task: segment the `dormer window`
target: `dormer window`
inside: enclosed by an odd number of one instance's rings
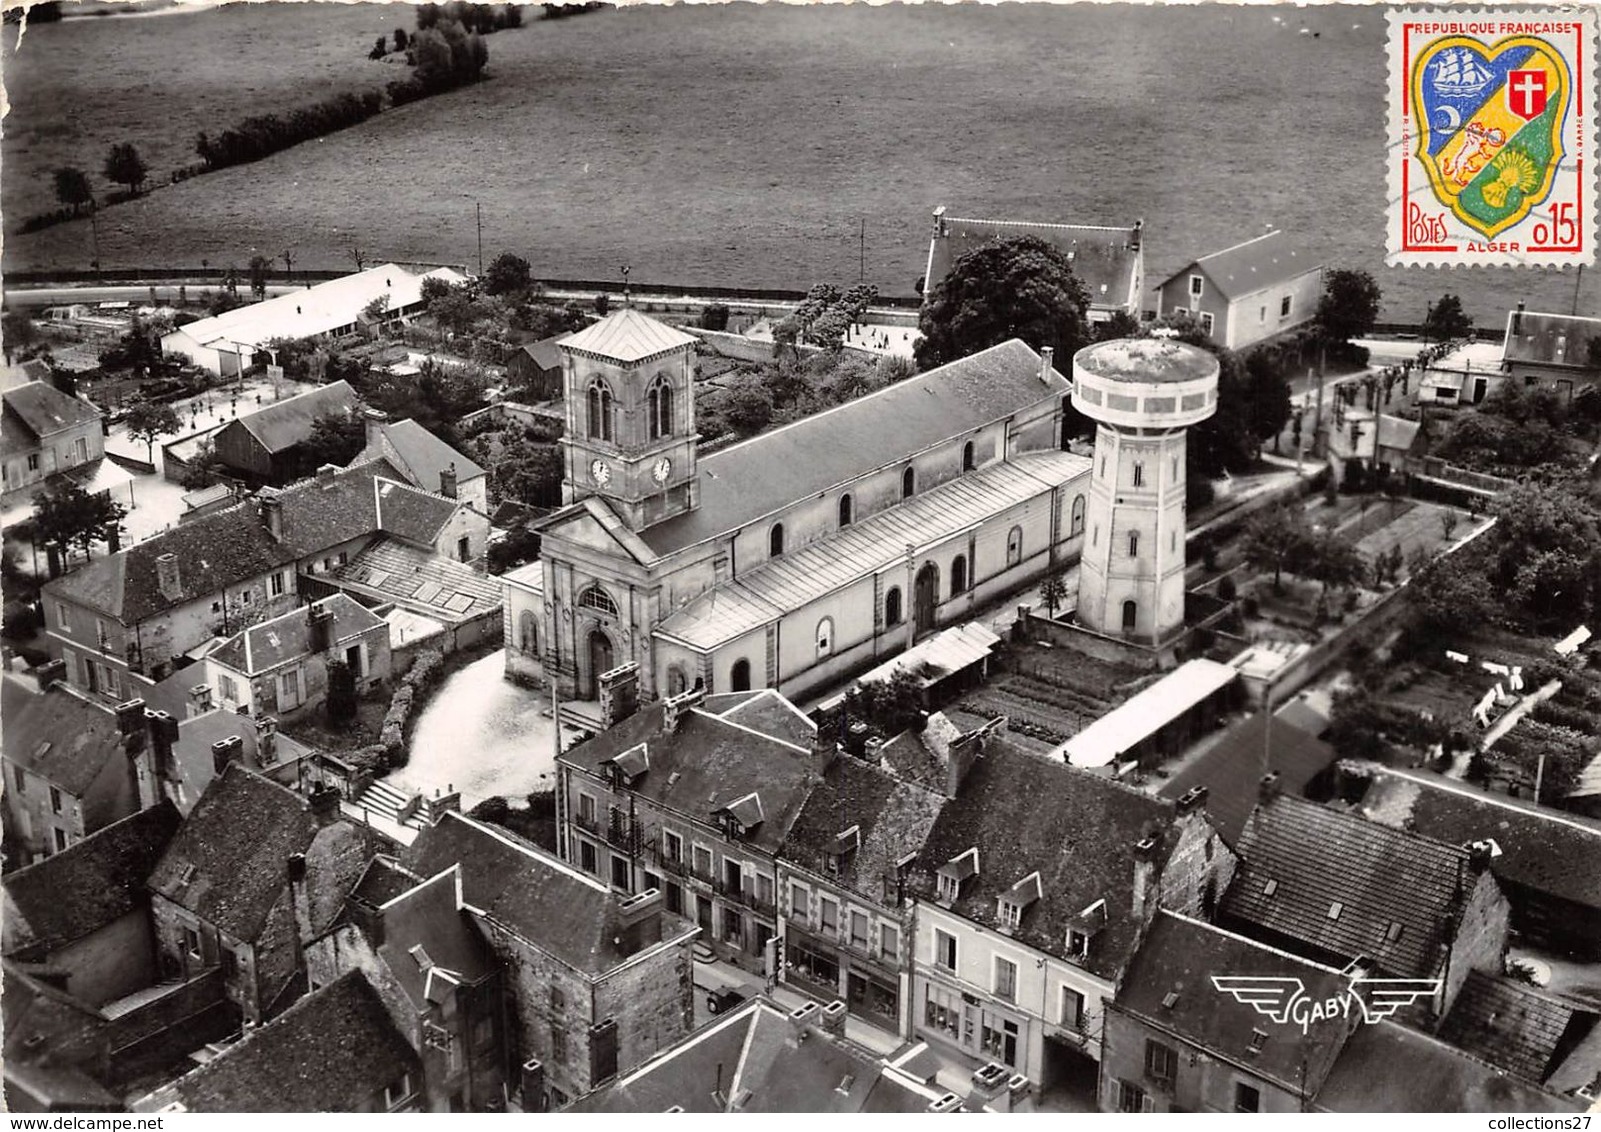
[[[1043,894],[1039,872],[1034,872],[1016,883],[998,899],[998,919],[1003,930],[1014,930],[1019,927],[1024,913]]]
[[[860,846],[860,825],[853,825],[837,835],[825,862],[826,871],[831,875],[837,875],[845,869]]]
[[[761,824],[765,817],[763,805],[757,792],[752,792],[715,811],[714,816],[724,836],[731,839],[743,839],[756,827]]]
[[[954,903],[960,896],[962,883],[979,872],[978,850],[974,846],[937,869],[937,887],[938,899],[943,903]]]
[[[1066,944],[1068,953],[1073,956],[1081,958],[1086,957],[1089,947],[1089,935],[1081,931],[1070,929],[1067,934]]]
[[[649,765],[648,748],[643,742],[600,764],[612,789],[632,788],[648,769]]]

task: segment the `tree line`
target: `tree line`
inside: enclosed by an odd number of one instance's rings
[[[377,91],[358,94],[346,92],[323,100],[311,106],[298,108],[285,115],[267,114],[249,117],[214,137],[203,130],[195,139],[195,150],[208,171],[259,160],[304,141],[355,125],[376,115],[382,110],[383,98]]]

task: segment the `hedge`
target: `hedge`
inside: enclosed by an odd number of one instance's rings
[[[384,754],[388,767],[397,768],[406,765],[408,755],[405,745],[406,730],[414,707],[438,682],[442,674],[444,655],[437,650],[425,649],[418,653],[406,675],[400,680],[381,725],[378,747]]]

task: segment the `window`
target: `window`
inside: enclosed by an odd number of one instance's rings
[[[26,774],[24,769],[20,766],[12,766],[13,778],[15,789],[18,794],[25,794],[26,790]]]
[[[1003,957],[996,956],[994,962],[994,992],[997,997],[1008,1002],[1015,1001],[1017,994],[1017,964]]]
[[[1177,1054],[1173,1048],[1157,1041],[1148,1039],[1146,1043],[1145,1058],[1145,1073],[1149,1079],[1167,1086],[1171,1086],[1176,1076]]]
[[[902,619],[902,599],[899,587],[891,587],[888,591],[885,598],[885,626],[893,626],[899,624]]]
[[[272,596],[281,596],[285,591],[285,573],[279,572],[271,576],[269,580],[270,592]]]
[[[613,407],[611,391],[604,383],[596,382],[589,387],[587,398],[587,433],[590,438],[609,441],[613,439],[612,416]]]
[[[1143,486],[1144,478],[1144,468],[1142,462],[1136,462],[1133,467],[1133,478],[1132,483],[1134,487],[1139,487]]]
[[[559,1018],[553,1022],[551,1048],[553,1060],[559,1062],[565,1059],[567,1054],[566,1043],[565,1020]]]
[[[1198,298],[1202,296],[1204,289],[1204,281],[1201,275],[1193,274],[1189,276],[1189,295],[1193,298]]]
[[[797,917],[806,918],[809,912],[808,890],[798,883],[792,882],[790,890],[790,914]]]
[[[1259,317],[1259,322],[1265,323],[1267,314],[1267,308],[1265,305],[1260,308]]]
[[[220,956],[222,972],[225,979],[232,979],[238,974],[239,966],[238,956],[231,947],[223,943],[220,947]]]
[[[201,941],[197,929],[185,925],[182,929],[182,941],[185,954],[189,957],[197,960],[201,958]]]
[[[999,905],[1000,918],[1003,927],[1013,929],[1017,928],[1020,924],[1022,910],[1022,906],[1010,900],[1002,899]]]
[[[1327,914],[1327,918],[1332,921],[1339,918],[1343,910],[1343,903],[1335,900],[1329,907]]]
[[[749,690],[751,686],[751,666],[748,659],[741,658],[734,663],[730,671],[730,690],[736,692]]]
[[[740,862],[724,859],[724,886],[728,892],[736,894],[743,892],[744,888],[743,881],[743,870]]]
[[[1236,1082],[1234,1093],[1234,1111],[1245,1113],[1259,1112],[1261,1108],[1261,1095],[1259,1087],[1243,1082]]]
[[[756,874],[755,879],[754,891],[756,902],[769,907],[774,904],[775,894],[774,881],[771,876],[764,874]]]
[[[743,918],[740,913],[732,909],[725,909],[723,913],[723,938],[726,943],[741,944],[743,939]]]
[[[410,1080],[409,1073],[402,1075],[398,1080],[385,1087],[384,1094],[385,1109],[393,1110],[407,1101],[412,1093],[412,1085]]]
[[[936,928],[934,934],[934,961],[936,965],[953,972],[957,969],[957,941],[955,936]]]
[[[826,617],[820,620],[816,629],[816,653],[818,660],[831,655],[833,636],[833,621]]]
[[[593,874],[598,874],[598,861],[595,846],[588,841],[579,839],[579,859],[580,867],[586,872]]]
[[[916,482],[915,469],[912,467],[908,467],[903,471],[902,488],[902,499],[911,498],[915,493]]]
[[[611,616],[615,616],[619,613],[616,604],[606,591],[596,585],[592,585],[582,592],[578,600],[578,607],[592,609]]]
[[[1127,600],[1123,603],[1122,614],[1122,627],[1124,632],[1132,632],[1137,628],[1138,608],[1137,603],[1132,600]]]
[[[597,824],[597,806],[595,797],[588,794],[580,793],[578,800],[578,818],[580,824],[589,828],[594,828]]]
[[[30,453],[27,457],[27,467],[28,471],[38,471],[40,467],[40,456],[36,453]]]
[[[649,439],[657,439],[670,435],[673,430],[673,391],[664,374],[658,375],[647,393],[647,419]]]
[[[55,606],[57,623],[59,628],[63,631],[69,633],[71,632],[68,608],[64,603],[57,602]]]
[[[783,555],[785,548],[785,535],[783,523],[775,523],[769,531],[769,552],[770,558],[775,558]]]
[[[55,850],[58,852],[65,850],[68,846],[68,836],[65,830],[57,828],[54,831]]]
[[[1078,495],[1072,504],[1069,533],[1070,538],[1083,533],[1085,523],[1086,501],[1084,495]]]
[[[675,882],[667,882],[665,889],[665,900],[667,911],[675,915],[684,915],[684,904],[683,889],[681,885]]]
[[[52,785],[49,789],[49,796],[51,809],[53,813],[58,814],[62,813],[62,796],[58,788]]]
[[[964,472],[973,470],[975,467],[975,450],[973,441],[968,441],[964,446],[962,468]]]
[[[840,497],[838,505],[838,525],[842,528],[849,526],[853,520],[853,504],[851,495],[847,493]]]
[[[468,562],[471,560],[471,556],[470,537],[464,536],[457,540],[457,557],[459,561]]]
[[[944,873],[940,873],[937,878],[937,894],[939,901],[946,903],[952,903],[959,897],[960,887],[960,881],[954,876]]]
[[[824,896],[819,898],[820,918],[820,927],[822,931],[831,934],[837,933],[839,925],[839,914],[838,902],[828,897]]]
[[[630,889],[631,883],[629,863],[626,858],[613,854],[610,859],[611,869],[611,886],[625,890]]]
[[[95,622],[98,647],[103,651],[107,651],[109,646],[109,629],[104,620],[97,618]]]
[[[663,834],[663,855],[668,861],[677,862],[682,861],[682,836],[666,830]]]
[[[1015,526],[1010,529],[1007,537],[1006,562],[1008,567],[1017,566],[1022,560],[1022,531],[1020,526]]]
[[[899,943],[899,928],[888,924],[881,924],[880,931],[880,956],[884,959],[893,961],[898,959]]]
[[[693,858],[692,867],[694,872],[706,879],[712,879],[712,853],[709,847],[697,845],[692,850]]]
[[[953,560],[951,566],[951,594],[953,598],[965,592],[968,588],[967,569],[967,561],[965,555],[957,555]]]
[[[1126,1081],[1118,1081],[1114,1083],[1117,1090],[1117,1111],[1127,1113],[1152,1112],[1151,1100],[1142,1089]]]
[[[1199,316],[1200,323],[1204,332],[1209,336],[1213,333],[1215,323],[1214,316],[1211,312],[1206,312],[1202,311]]]
[[[1067,934],[1067,947],[1070,954],[1081,958],[1087,955],[1089,940],[1088,934],[1074,930],[1070,930]]]
[[[850,942],[853,947],[865,950],[869,943],[869,932],[867,915],[863,912],[852,910],[849,916]]]
[[[1060,1016],[1060,1025],[1077,1029],[1082,1026],[1084,1019],[1084,997],[1082,993],[1064,985],[1061,989]]]
[[[1286,295],[1281,301],[1280,318],[1290,317],[1292,307],[1292,296]]]

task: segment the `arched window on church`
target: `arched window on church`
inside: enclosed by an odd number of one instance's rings
[[[911,467],[907,467],[903,473],[903,482],[902,487],[903,499],[911,498],[915,493],[916,483],[915,468]]]
[[[614,617],[618,615],[618,609],[614,601],[607,592],[597,585],[591,585],[581,593],[577,603],[580,608],[591,609]]]
[[[657,376],[648,390],[647,397],[648,431],[650,439],[657,439],[670,435],[673,431],[673,389],[664,374]]]
[[[1084,495],[1077,495],[1074,500],[1071,511],[1069,537],[1076,537],[1083,533],[1085,523],[1086,501]]]
[[[741,658],[733,664],[730,674],[730,691],[735,692],[751,690],[751,666],[748,659]]]
[[[840,496],[838,507],[838,525],[842,528],[849,526],[853,520],[853,503],[851,495],[847,493]]]
[[[770,558],[776,558],[782,556],[785,550],[785,531],[782,523],[775,523],[770,530],[769,541],[769,548]]]
[[[816,657],[820,660],[831,655],[832,650],[834,626],[831,618],[824,617],[818,623],[816,630]]]
[[[969,441],[964,445],[963,452],[963,460],[962,467],[964,472],[971,471],[975,468],[975,447],[973,441]]]
[[[603,382],[597,381],[589,387],[587,399],[587,433],[590,438],[609,441],[613,440],[613,398],[610,390]]]
[[[891,587],[888,591],[885,598],[885,622],[886,626],[898,625],[902,619],[902,595],[899,587]]]
[[[537,619],[535,613],[530,610],[525,610],[519,616],[519,637],[518,646],[520,651],[526,655],[537,655]]]
[[[952,598],[966,592],[968,585],[966,556],[959,554],[953,560],[951,566],[951,594]]]

